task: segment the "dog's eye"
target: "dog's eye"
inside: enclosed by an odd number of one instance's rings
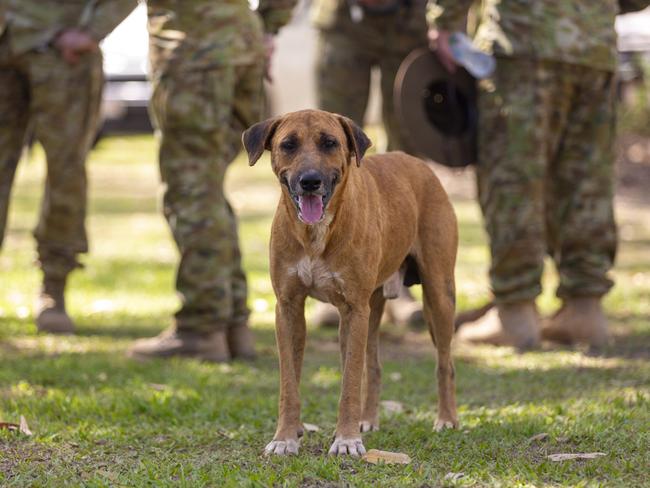
[[[324,139],[321,144],[322,147],[326,149],[330,149],[334,148],[338,146],[338,142],[334,139]]]
[[[296,149],[297,147],[297,143],[296,141],[292,139],[287,139],[289,140],[285,140],[280,143],[280,148],[285,151],[292,151]]]

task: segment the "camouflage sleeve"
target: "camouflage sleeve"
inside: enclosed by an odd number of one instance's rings
[[[262,18],[265,30],[268,33],[277,33],[281,27],[288,23],[291,18],[293,8],[294,8],[298,0],[259,0],[258,12]]]
[[[449,31],[460,31],[465,32],[468,12],[474,0],[429,0],[427,6],[427,12],[426,14],[428,25],[433,28]]]
[[[105,37],[120,23],[125,19],[138,4],[138,0],[88,0],[80,21],[80,26],[88,31],[96,40],[100,41]]]
[[[649,6],[650,6],[650,1],[646,0],[619,0],[620,13],[627,13],[642,10]]]

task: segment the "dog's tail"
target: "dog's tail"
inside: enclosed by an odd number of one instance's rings
[[[468,322],[472,322],[477,320],[486,314],[495,305],[494,298],[488,302],[480,307],[468,310],[460,313],[456,315],[454,323],[455,329],[456,331],[464,324]]]

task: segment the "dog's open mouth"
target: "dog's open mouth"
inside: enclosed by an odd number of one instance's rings
[[[299,218],[304,222],[308,224],[312,224],[316,223],[322,219],[324,212],[324,199],[323,195],[311,194],[306,194],[297,196],[297,201],[299,209]]]

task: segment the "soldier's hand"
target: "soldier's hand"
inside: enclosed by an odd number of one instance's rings
[[[271,68],[272,64],[272,57],[275,50],[275,42],[273,34],[265,34],[264,38],[265,58],[265,70],[264,77],[267,81],[272,82]]]
[[[453,73],[457,70],[458,65],[454,59],[449,44],[449,39],[450,33],[447,31],[438,30],[434,29],[430,29],[428,32],[429,48],[434,51],[444,68],[451,73]]]
[[[76,29],[69,29],[62,32],[54,41],[54,45],[60,52],[65,61],[70,64],[76,64],[84,54],[98,50],[98,44],[96,40],[86,32]]]

